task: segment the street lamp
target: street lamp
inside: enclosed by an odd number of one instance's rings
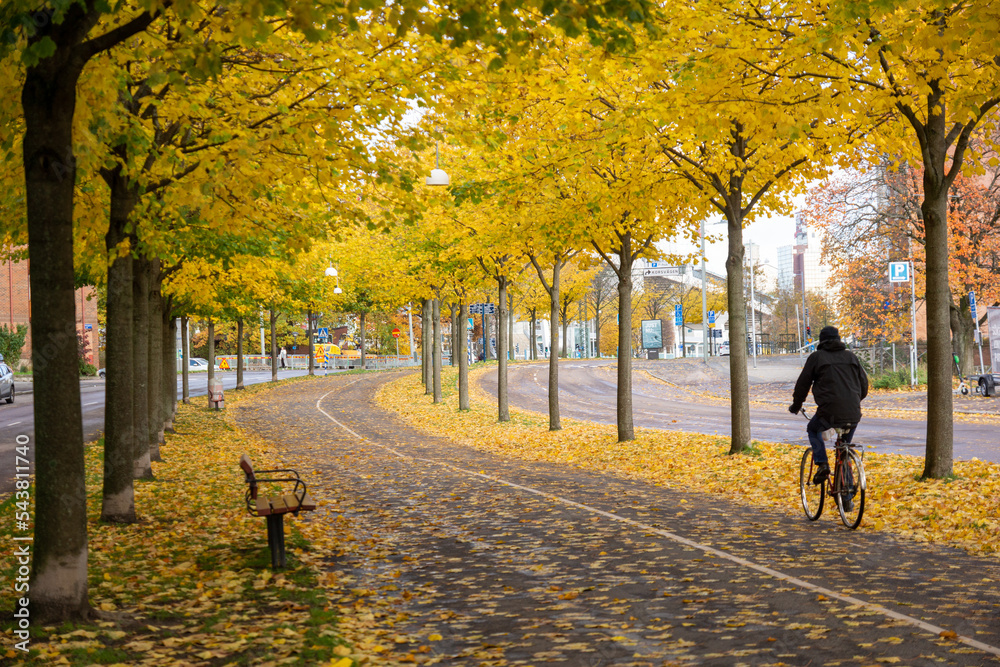
[[[426,185],[431,186],[448,186],[450,183],[450,177],[444,170],[440,169],[439,160],[439,151],[437,141],[435,144],[435,169],[431,170],[431,175],[426,178]]]
[[[334,289],[333,294],[341,294],[342,290],[339,284],[339,274],[336,268],[331,265],[325,270],[325,275],[329,277],[333,277],[337,278],[337,283]]]

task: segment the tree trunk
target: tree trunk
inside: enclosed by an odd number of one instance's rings
[[[470,410],[468,379],[468,371],[469,367],[468,356],[468,336],[463,325],[459,339],[458,353],[459,359],[459,411],[466,411]],[[468,321],[468,305],[463,302],[460,305],[460,320],[463,324]]]
[[[529,310],[530,322],[530,339],[531,337],[530,346],[530,359],[537,361],[538,357],[537,350],[537,325],[536,308],[532,308]]]
[[[181,332],[182,354],[181,370],[182,382],[182,401],[185,405],[190,403],[189,370],[190,351],[189,346],[189,337],[190,319],[187,315],[181,317]]]
[[[359,339],[360,361],[360,366],[361,370],[365,370],[365,334],[366,322],[365,313],[362,311],[359,315]]]
[[[160,260],[155,259],[148,262],[149,279],[149,344],[148,353],[149,365],[147,390],[149,415],[147,436],[149,441],[150,461],[161,461],[160,444],[163,440],[162,426],[165,420],[162,408],[162,384],[163,306],[161,284]]]
[[[595,319],[594,317],[595,325],[595,357],[599,359],[601,358],[601,341],[600,318],[600,310],[595,308]]]
[[[553,269],[553,277],[550,294],[550,344],[548,386],[548,403],[549,407],[550,431],[561,430],[558,391],[558,365],[559,357],[558,353],[559,323],[559,286],[560,266],[556,262]]]
[[[21,96],[25,130],[22,145],[25,184],[29,255],[34,260],[30,274],[32,353],[35,395],[46,398],[34,404],[35,519],[30,591],[31,620],[35,625],[89,617],[90,609],[87,600],[87,518],[82,419],[75,317],[73,248],[74,194],[76,170],[72,136],[77,84],[85,64],[99,50],[84,42],[105,11],[89,3],[73,3],[59,10],[59,22],[36,23],[38,30],[27,40],[31,46],[48,39],[51,52],[26,69]],[[155,15],[145,14],[117,29],[110,42],[119,42],[146,28]],[[52,16],[39,11],[36,16]]]
[[[132,257],[130,253],[114,258],[108,269],[106,307],[106,406],[116,406],[105,410],[104,462],[101,521],[131,523],[136,521],[134,497],[134,447],[133,424],[133,352],[132,329],[133,324]],[[126,239],[125,230],[129,215],[134,206],[132,198],[124,199],[112,181],[109,228],[106,238],[106,246],[110,256],[115,256],[117,249]]]
[[[425,387],[425,395],[433,396],[433,356],[431,343],[433,336],[432,311],[432,302],[428,299],[424,299],[422,303],[421,323],[422,327],[421,333],[422,349],[421,355],[422,359],[423,382]]]
[[[515,357],[513,350],[514,330],[514,313],[513,298],[508,288],[507,297],[507,346],[509,359],[513,361]]]
[[[145,258],[136,257],[133,262],[133,325],[132,329],[133,341],[133,457],[134,466],[133,473],[136,479],[152,479],[153,475],[150,462],[149,421],[149,390],[148,385],[150,381],[149,366],[149,262]]]
[[[237,373],[235,390],[242,390],[245,388],[244,383],[244,321],[242,317],[237,320]]]
[[[483,353],[483,362],[487,361],[491,359],[490,346],[490,339],[491,339],[489,323],[490,319],[489,315],[484,312],[481,316],[481,321],[483,333],[482,342],[484,348]]]
[[[932,152],[932,165],[925,165],[923,181],[924,197],[921,208],[925,225],[926,271],[926,292],[928,383],[927,435],[924,478],[941,478],[951,476],[953,467],[953,384],[950,310],[951,298],[948,275],[949,254],[947,221],[948,189],[940,182],[946,157],[943,126],[938,133],[929,121],[927,131],[932,147],[939,150]]]
[[[978,368],[975,352],[975,341],[974,334],[976,327],[972,320],[968,297],[965,293],[959,300],[959,304],[951,303],[950,308],[950,326],[952,334],[952,354],[959,356],[959,364],[963,377],[976,373]]]
[[[508,281],[506,276],[501,276],[497,278],[499,287],[498,304],[498,387],[498,421],[503,422],[510,422],[508,384],[508,349],[509,345],[507,325],[508,316],[507,293],[507,285]]]
[[[432,343],[433,373],[433,403],[440,403],[442,400],[442,388],[441,383],[442,361],[440,301],[437,299],[432,299],[432,316],[433,320],[432,333],[433,338]]]
[[[307,313],[308,361],[308,375],[313,376],[315,373],[315,358],[313,346],[313,318],[311,308],[307,312]]]
[[[568,358],[568,322],[566,318],[561,316],[562,342],[560,357],[564,358]]]
[[[215,326],[214,319],[210,318],[208,321],[207,340],[207,360],[208,364],[207,373],[207,383],[210,385],[213,380],[215,375],[214,371],[215,357],[215,343],[214,339],[215,335]]]
[[[35,396],[46,398],[34,402],[35,520],[30,595],[32,622],[38,624],[44,619],[82,618],[88,616],[87,587],[87,515],[78,355],[75,321],[73,236],[75,161],[72,151],[72,132],[76,85],[85,62],[72,60],[73,51],[60,47],[56,53],[27,69],[22,96],[25,127],[23,157],[26,184],[29,254],[32,259],[30,273],[32,357]]]
[[[269,312],[270,338],[270,352],[271,378],[272,382],[277,382],[278,378],[277,359],[276,322],[277,324],[278,315],[272,308]]]
[[[176,368],[176,337],[177,333],[176,320],[172,315],[172,298],[166,296],[163,300],[163,340],[161,348],[161,403],[164,419],[162,433],[174,433],[173,422],[176,410],[177,377]]]
[[[618,441],[622,442],[634,440],[632,377],[632,326],[632,305],[631,298],[633,286],[632,277],[632,259],[631,236],[626,234],[622,239],[619,255],[618,286],[619,314],[618,334],[619,338],[617,366],[617,425]]]
[[[459,346],[459,338],[465,327],[460,327],[461,322],[459,318],[459,309],[457,304],[450,304],[449,308],[451,316],[451,352],[450,365],[454,367],[458,365],[457,357]]]
[[[751,447],[751,438],[747,360],[748,355],[747,338],[747,313],[744,292],[744,248],[742,234],[742,213],[738,205],[730,207],[726,212],[728,225],[728,254],[726,262],[727,276],[727,300],[730,318],[730,329],[731,437],[730,455]],[[740,198],[734,195],[732,200],[739,202]]]

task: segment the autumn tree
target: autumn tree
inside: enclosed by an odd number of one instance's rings
[[[783,32],[816,52],[828,62],[821,77],[829,88],[851,87],[859,100],[859,113],[876,131],[869,136],[877,156],[900,154],[920,168],[920,218],[924,224],[926,263],[926,301],[928,344],[928,420],[924,478],[942,478],[952,474],[953,448],[951,310],[949,227],[949,195],[955,182],[967,164],[976,164],[978,152],[971,142],[976,128],[986,128],[985,137],[994,137],[1000,98],[1000,62],[993,56],[1000,47],[1000,9],[988,2],[965,3],[942,0],[929,4],[909,0],[889,6],[872,3],[837,3],[824,8],[812,24],[801,23]],[[974,36],[975,49],[958,47],[969,42],[969,36]]]

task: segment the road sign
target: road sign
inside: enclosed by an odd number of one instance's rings
[[[489,303],[479,303],[475,304],[471,304],[468,311],[473,314],[495,314],[495,304]]]
[[[468,318],[467,321],[467,331],[473,331],[474,327],[474,318]]]
[[[653,268],[649,268],[643,269],[643,276],[678,276],[682,275],[683,267],[655,267]]]
[[[969,295],[969,302],[972,320],[976,323],[978,329],[978,324],[977,309],[975,297],[974,292],[970,290]]]
[[[400,336],[400,331],[397,327],[392,330],[392,334],[393,338],[398,339]]]
[[[910,282],[909,267],[909,262],[889,262],[889,279],[891,283],[900,282]]]
[[[681,304],[676,304],[674,309],[675,319],[675,326],[681,326],[683,323],[683,312]]]
[[[716,314],[714,310],[710,310],[708,313],[708,318],[709,328],[713,328],[716,322]]]
[[[327,327],[317,328],[316,334],[318,337],[325,338],[329,337],[329,330]]]

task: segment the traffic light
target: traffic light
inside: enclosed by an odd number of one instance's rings
[[[811,339],[811,327],[807,325],[806,330],[806,336]]]

